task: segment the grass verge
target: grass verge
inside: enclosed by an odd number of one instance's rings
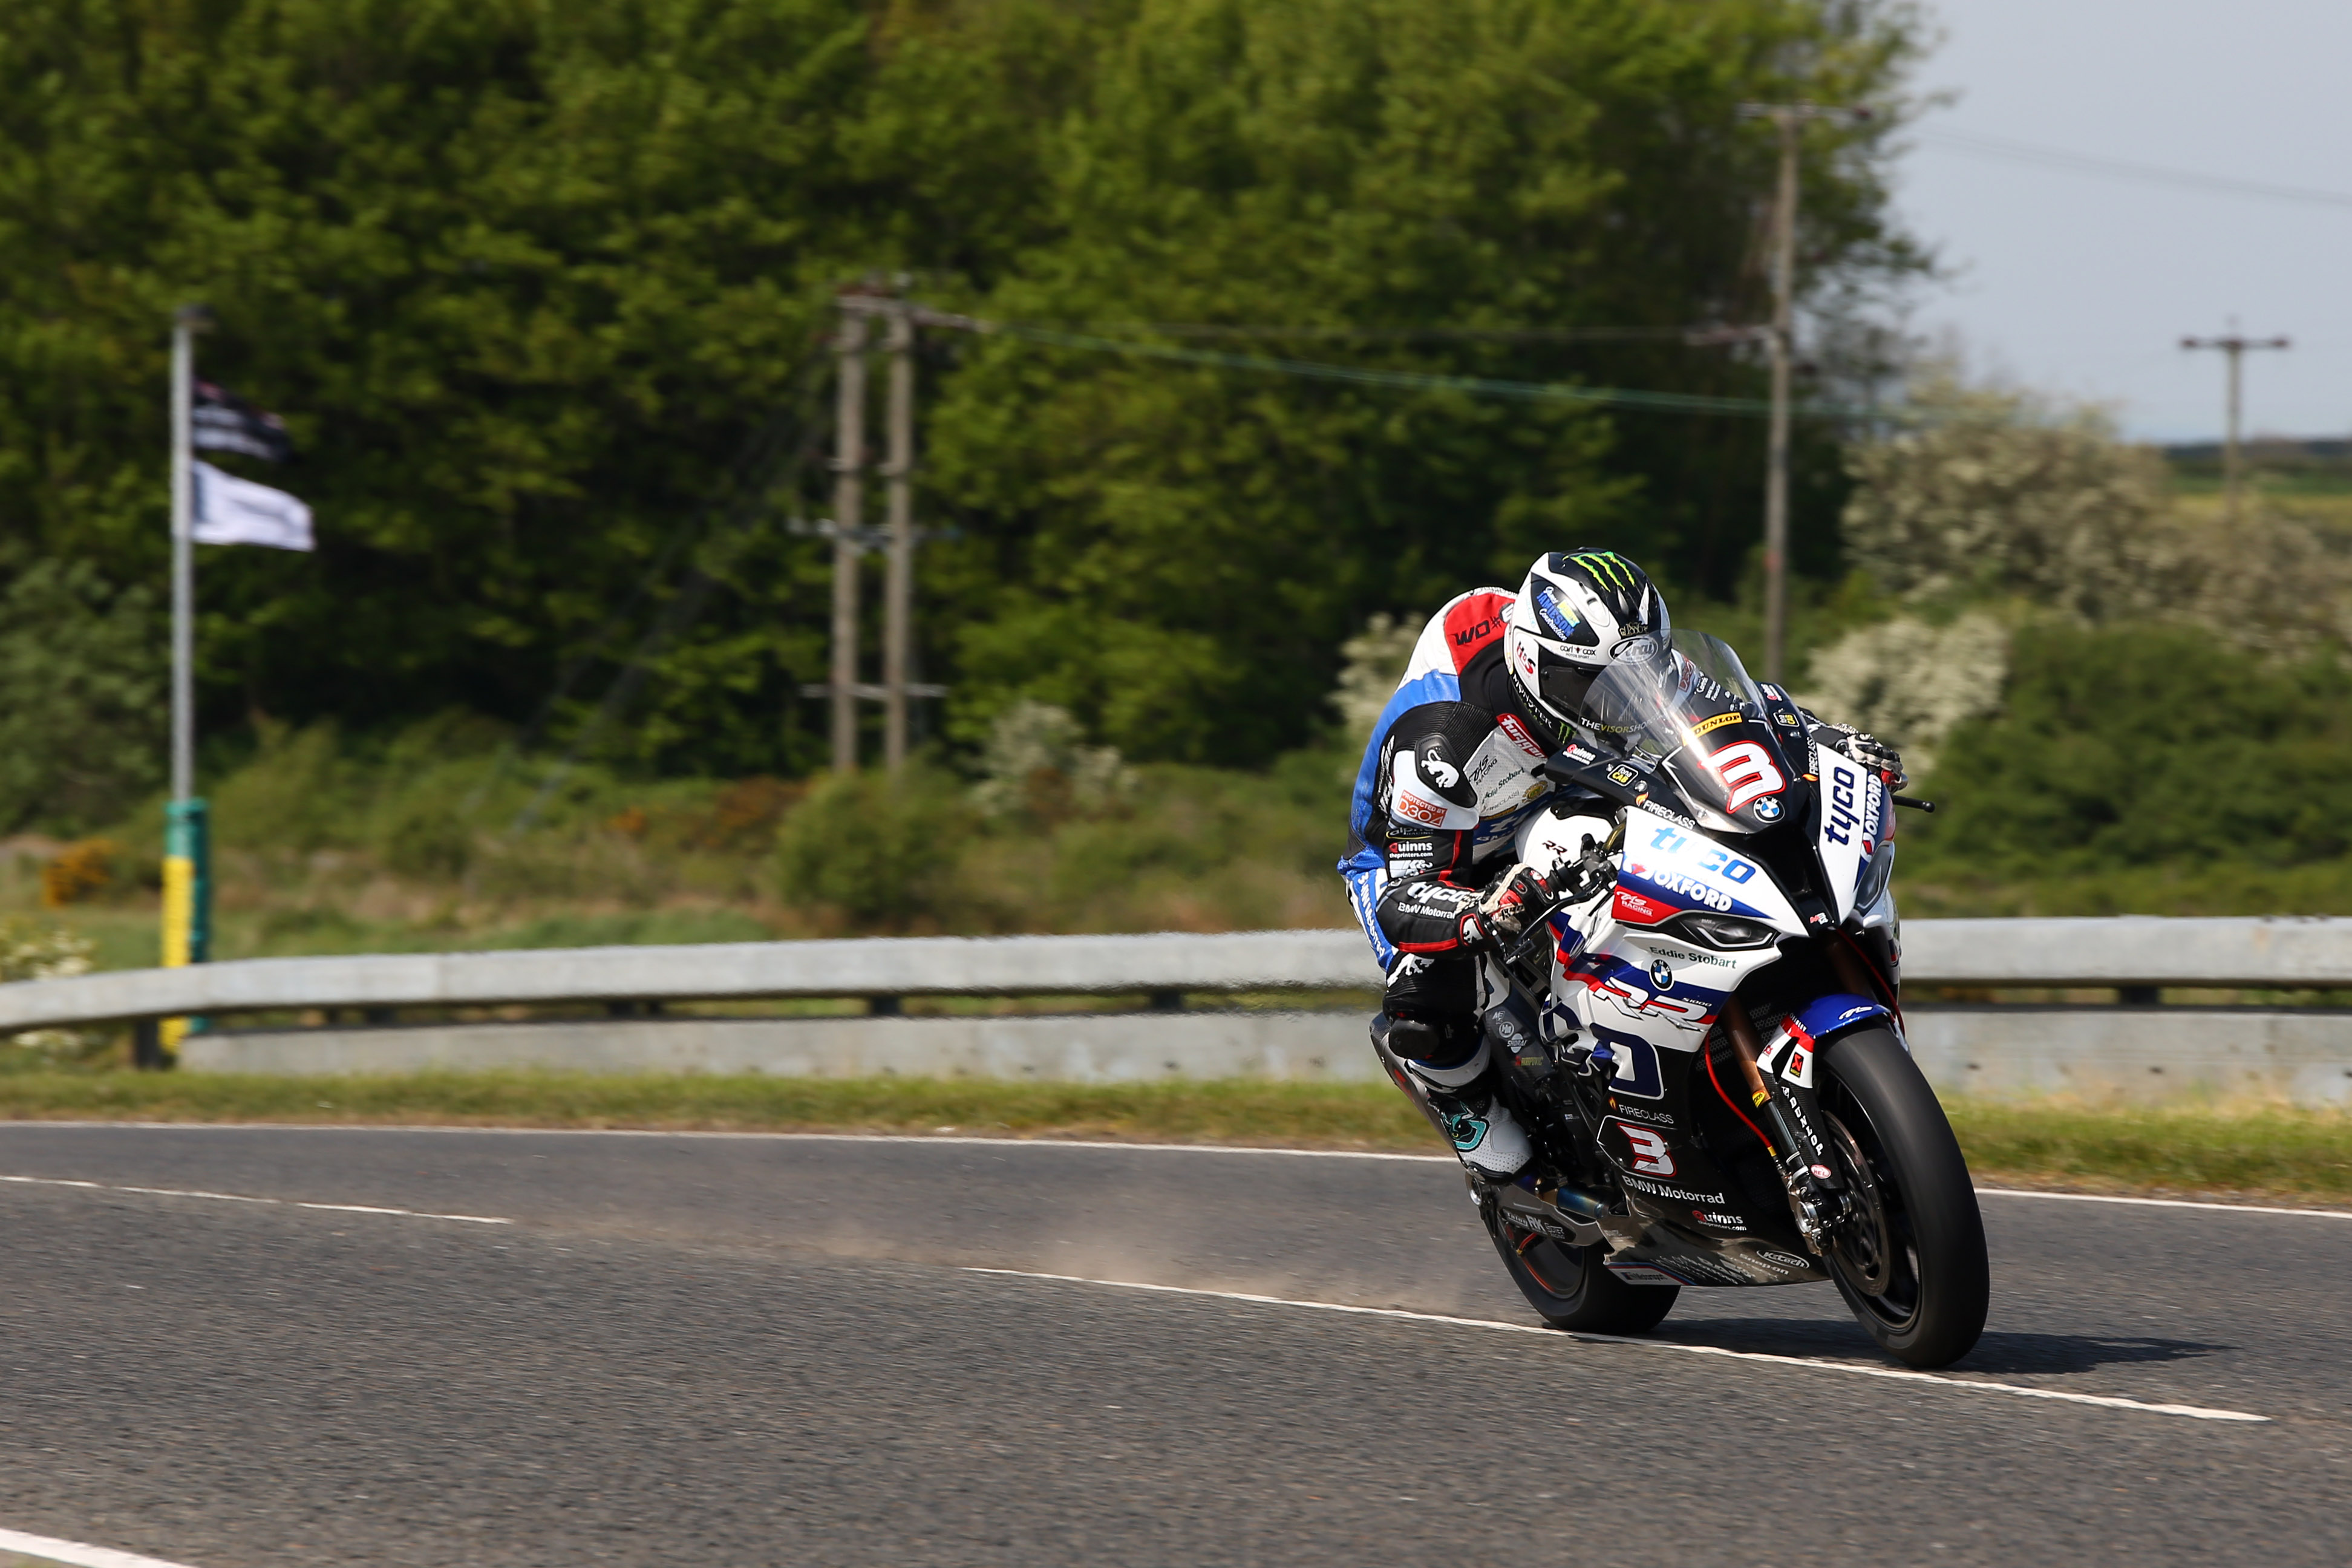
[[[110,1119],[163,1121],[384,1123],[736,1131],[846,1131],[1242,1143],[1435,1152],[1433,1135],[1426,1121],[1389,1085],[1192,1080],[1108,1085],[970,1079],[837,1079],[741,1076],[605,1075],[520,1070],[309,1078],[206,1073],[26,1073],[0,1076],[0,1120]]]
[[[2324,1205],[2352,1205],[2352,1117],[2340,1112],[2264,1106],[2139,1110],[1958,1101],[1946,1106],[1978,1183],[2147,1194],[2286,1199]]]
[[[828,1131],[1198,1142],[1437,1152],[1441,1147],[1424,1121],[1388,1085],[1193,1080],[1111,1085],[898,1079],[828,1079],[734,1076],[593,1075],[536,1070],[315,1078],[221,1074],[24,1073],[0,1076],[0,1119],[343,1124],[416,1124],[737,1131]],[[2272,1107],[2135,1110],[1956,1101],[1947,1108],[1979,1183],[2122,1193],[2217,1195],[2352,1205],[2352,1115]]]

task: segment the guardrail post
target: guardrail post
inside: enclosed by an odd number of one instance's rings
[[[170,1065],[162,1046],[161,1021],[153,1018],[144,1018],[134,1021],[131,1031],[131,1051],[132,1066],[139,1070],[160,1070]]]

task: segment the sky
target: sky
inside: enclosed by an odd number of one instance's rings
[[[2020,384],[2112,405],[2128,436],[2163,441],[2216,439],[2223,427],[2223,355],[2182,351],[2180,337],[2228,332],[2232,316],[2248,336],[2289,336],[2292,349],[2245,356],[2245,425],[2249,435],[2352,436],[2352,0],[1929,0],[1925,9],[1945,36],[1916,77],[1920,89],[1952,89],[1956,101],[1920,119],[1898,167],[1898,211],[1952,275],[1915,292],[1914,331],[1956,336],[1976,368]],[[1985,156],[1959,144],[1969,136],[2231,180],[2344,194],[2335,205],[2196,189]]]

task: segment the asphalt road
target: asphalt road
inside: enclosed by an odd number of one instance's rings
[[[1566,1563],[2340,1563],[2350,1558],[2352,1219],[1986,1196],[1996,1295],[1984,1344],[1943,1380],[1894,1378],[1828,1286],[1686,1292],[1654,1343],[1603,1342],[1488,1326],[1528,1324],[1446,1163],[946,1141],[0,1125],[0,1215],[8,1241],[0,1327],[0,1526],[212,1568],[283,1564]],[[1485,1321],[1312,1310],[1313,1301]],[[2105,1405],[2032,1396],[2036,1390],[2139,1403]],[[2209,1420],[2149,1405],[2267,1417]]]

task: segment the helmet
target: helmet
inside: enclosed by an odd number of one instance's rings
[[[1586,695],[1600,673],[1623,658],[1647,661],[1660,656],[1672,626],[1658,589],[1637,564],[1612,552],[1587,550],[1545,554],[1534,562],[1507,617],[1505,659],[1528,710],[1561,724],[1584,722]]]

